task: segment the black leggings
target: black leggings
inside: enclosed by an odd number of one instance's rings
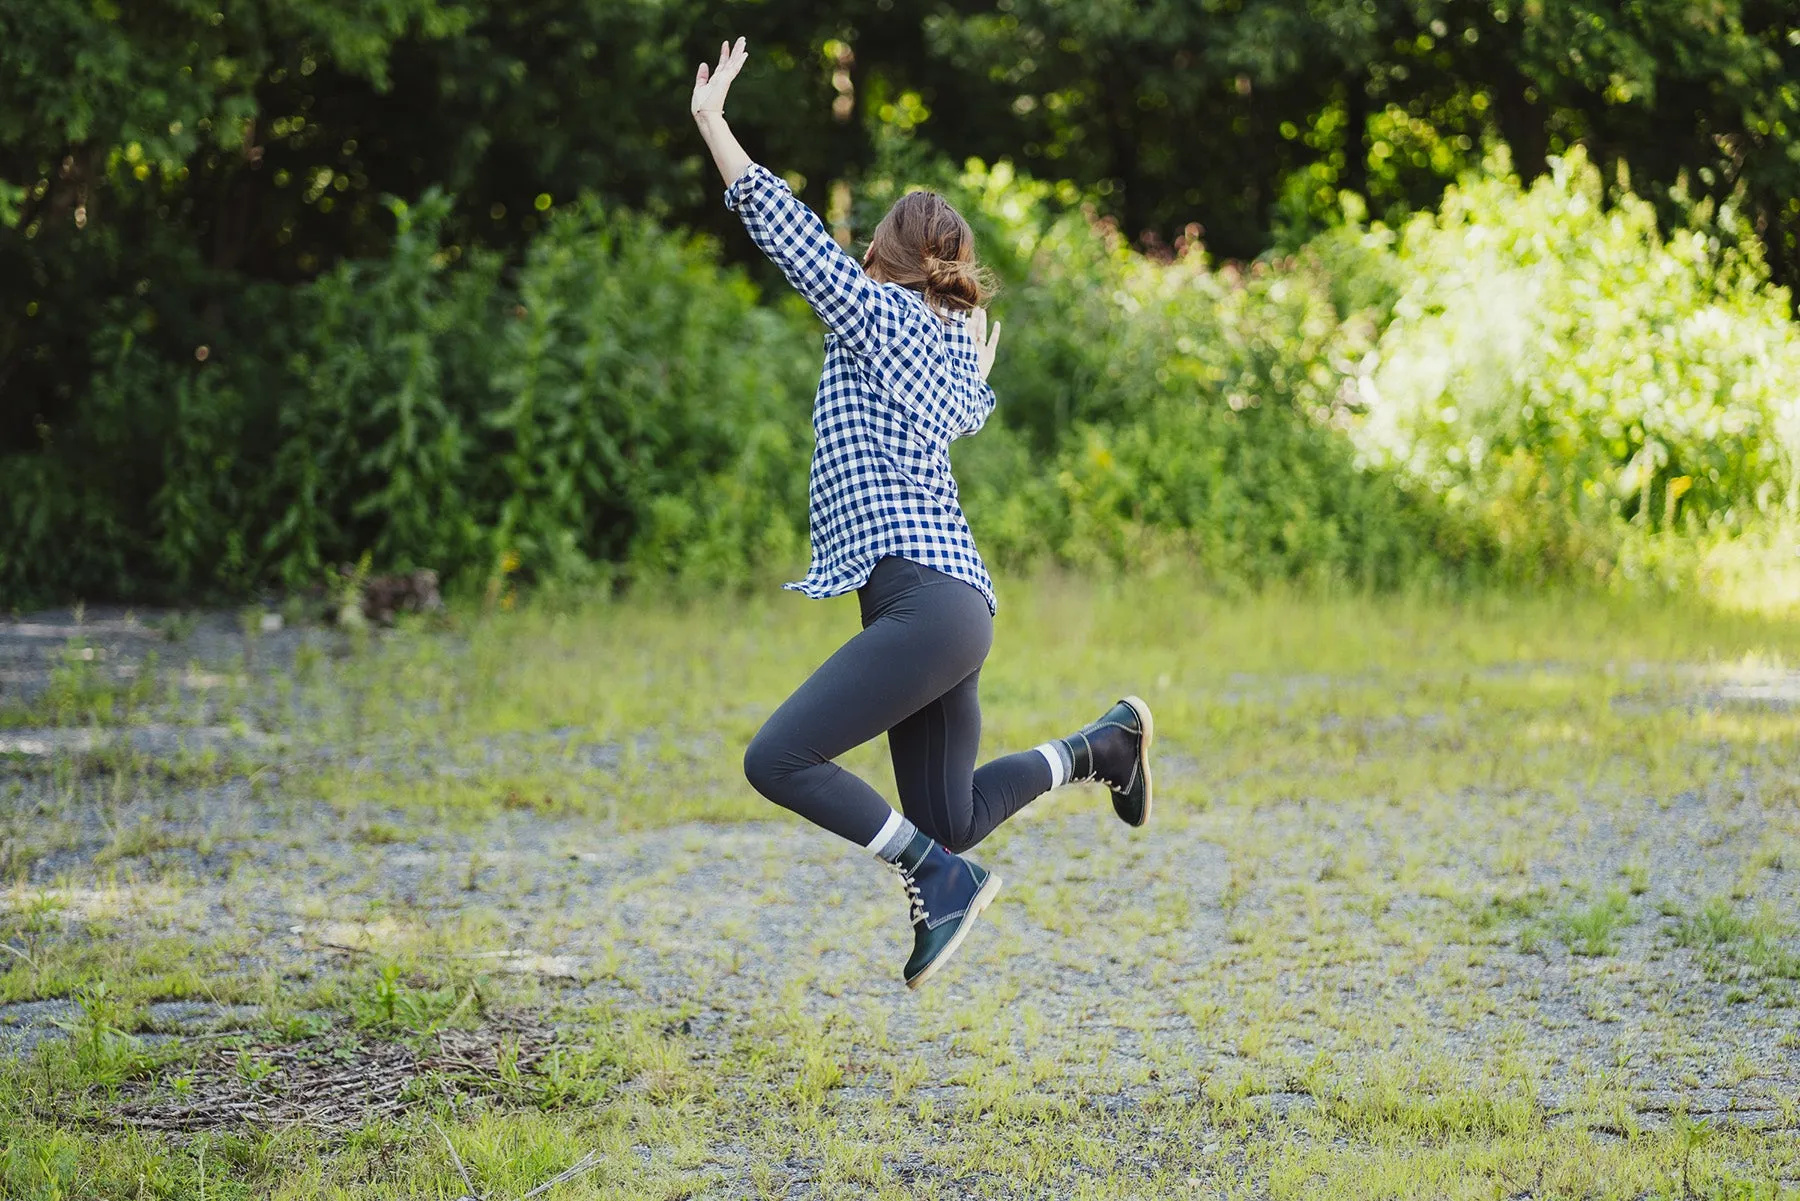
[[[981,722],[978,698],[979,670],[992,642],[993,622],[983,595],[969,584],[909,560],[892,556],[881,559],[859,592],[863,629],[813,673],[770,717],[746,749],[745,773],[764,796],[846,839],[866,845],[881,831],[892,810],[871,786],[831,760],[886,731],[903,813],[914,825],[954,852],[973,846],[1052,784],[1050,766],[1038,751],[1017,752],[975,768]]]

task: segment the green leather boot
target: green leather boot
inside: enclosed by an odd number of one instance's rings
[[[1069,782],[1100,782],[1110,789],[1116,815],[1130,826],[1141,827],[1148,821],[1152,802],[1152,785],[1149,752],[1154,733],[1153,718],[1148,704],[1137,696],[1126,696],[1095,721],[1060,741],[1068,751],[1073,764]]]
[[[921,832],[916,834],[895,863],[889,865],[903,878],[910,903],[916,945],[902,972],[907,986],[915,989],[923,984],[955,953],[980,912],[993,900],[1001,885],[1000,878],[968,860],[953,854]]]

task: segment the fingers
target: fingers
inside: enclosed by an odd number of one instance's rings
[[[713,80],[728,83],[739,71],[747,59],[746,39],[740,37],[735,45],[727,41],[721,43],[717,65],[711,68],[707,77]]]
[[[710,66],[704,62],[699,65],[695,79],[696,92],[710,85],[717,93],[716,97],[708,96],[722,103],[725,91],[742,68],[748,57],[745,38],[740,37],[734,45],[728,41],[721,43],[717,66]],[[696,103],[701,101],[697,94]]]
[[[696,113],[703,102],[709,108],[718,108],[725,100],[725,92],[742,69],[746,59],[751,58],[751,52],[743,47],[743,38],[738,38],[738,45],[731,45],[728,40],[718,42],[718,65],[711,67],[703,62],[693,74],[693,104]],[[700,95],[701,88],[707,88],[707,95]]]
[[[1001,330],[1001,323],[996,322],[989,333],[987,344],[990,354],[997,348]]]

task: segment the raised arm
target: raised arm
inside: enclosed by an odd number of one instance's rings
[[[725,203],[741,217],[748,233],[833,332],[844,338],[855,351],[867,352],[898,335],[906,315],[905,305],[869,279],[862,267],[835,242],[818,216],[797,199],[784,181],[750,159],[729,129],[722,112],[726,93],[748,57],[742,37],[735,45],[722,45],[719,65],[710,69],[705,63],[699,67],[690,110],[727,187]]]
[[[747,58],[746,40],[740,37],[735,46],[722,42],[719,65],[711,68],[704,62],[699,65],[691,103],[691,112],[725,183],[730,186],[750,164],[750,159],[736,139],[723,117],[723,105],[731,83],[741,70]]]

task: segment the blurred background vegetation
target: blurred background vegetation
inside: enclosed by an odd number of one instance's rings
[[[999,419],[956,453],[977,538],[1001,563],[1193,569],[1218,586],[1543,584],[1732,590],[1793,570],[1800,505],[1800,350],[1787,289],[1800,275],[1800,15],[1776,0],[999,0],[978,4],[771,0],[41,0],[0,17],[0,606],[82,598],[199,602],[318,585],[332,565],[366,556],[378,571],[434,567],[464,588],[670,574],[714,586],[793,571],[804,558],[808,403],[819,357],[818,328],[757,260],[728,213],[685,109],[694,66],[727,36],[748,36],[754,57],[730,104],[744,142],[852,240],[909,184],[948,189],[1004,281]]]

